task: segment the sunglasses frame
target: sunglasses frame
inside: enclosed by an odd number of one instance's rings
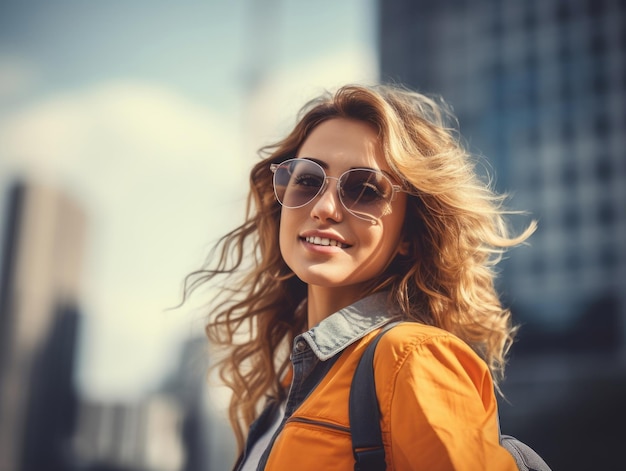
[[[272,183],[275,196],[280,205],[289,209],[295,209],[303,207],[310,203],[323,193],[327,188],[329,183],[328,180],[332,179],[337,181],[336,188],[338,197],[344,209],[357,218],[370,221],[374,224],[379,219],[387,213],[377,217],[370,215],[366,216],[360,215],[349,208],[344,201],[342,195],[343,190],[340,185],[341,179],[347,174],[351,172],[360,170],[370,172],[381,176],[389,182],[391,189],[391,195],[388,201],[389,204],[394,201],[397,193],[401,192],[408,193],[402,186],[394,183],[389,176],[379,170],[368,168],[353,168],[345,171],[338,177],[334,177],[328,176],[324,168],[318,163],[312,160],[305,158],[293,158],[280,162],[270,164],[269,168],[273,174]],[[321,186],[316,194],[307,202],[296,206],[289,206],[280,201],[276,188],[276,172],[281,166],[295,162],[301,161],[306,162],[315,166],[321,171],[324,178],[324,182]]]

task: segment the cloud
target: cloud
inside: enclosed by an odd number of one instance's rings
[[[309,100],[327,90],[333,90],[342,85],[350,83],[373,84],[378,81],[378,65],[374,54],[365,47],[338,48],[334,53],[326,54],[297,63],[290,63],[288,67],[269,69],[266,74],[251,91],[247,115],[248,121],[246,132],[247,139],[246,145],[250,150],[276,141],[295,124],[295,118],[300,108]]]
[[[164,355],[171,355],[173,346],[181,335],[202,334],[202,326],[181,312],[162,312],[178,302],[183,277],[201,264],[209,243],[239,222],[249,163],[243,163],[235,124],[214,111],[191,101],[169,88],[147,83],[117,81],[54,95],[4,116],[0,121],[0,175],[19,174],[35,181],[43,180],[66,191],[81,204],[87,213],[89,238],[85,258],[85,289],[82,305],[87,320],[81,372],[83,386],[95,395],[132,395],[163,373]]]
[[[224,121],[215,113],[186,99],[167,88],[144,83],[112,82],[81,90],[58,94],[5,117],[0,123],[0,154],[15,166],[30,173],[49,173],[61,176],[84,178],[85,174],[94,170],[105,171],[99,176],[106,178],[109,171],[114,172],[123,168],[127,171],[150,173],[151,169],[178,168],[183,160],[186,167],[193,166],[233,173],[238,171],[236,159],[214,159],[216,152],[228,148],[236,156],[238,151],[232,124]]]

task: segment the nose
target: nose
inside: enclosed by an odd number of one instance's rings
[[[312,208],[311,209],[311,218],[324,221],[329,220],[336,222],[340,222],[343,218],[343,211],[342,204],[339,198],[338,189],[338,183],[339,179],[335,177],[329,177],[327,176],[323,187],[319,195],[314,199]]]

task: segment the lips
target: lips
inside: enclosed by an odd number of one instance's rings
[[[314,245],[325,246],[332,246],[342,248],[348,248],[348,245],[338,240],[326,237],[312,236],[307,236],[302,238],[307,242]]]

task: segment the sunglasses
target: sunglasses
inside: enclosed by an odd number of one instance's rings
[[[322,166],[308,159],[298,158],[270,165],[270,169],[273,173],[273,185],[275,194],[278,201],[284,208],[299,208],[308,204],[324,191],[330,179],[337,180],[337,193],[344,208],[350,213],[358,218],[370,221],[374,223],[383,216],[391,213],[391,203],[394,199],[397,192],[406,192],[401,186],[393,184],[391,180],[383,173],[374,169],[358,168],[348,170],[338,177],[327,176]]]

